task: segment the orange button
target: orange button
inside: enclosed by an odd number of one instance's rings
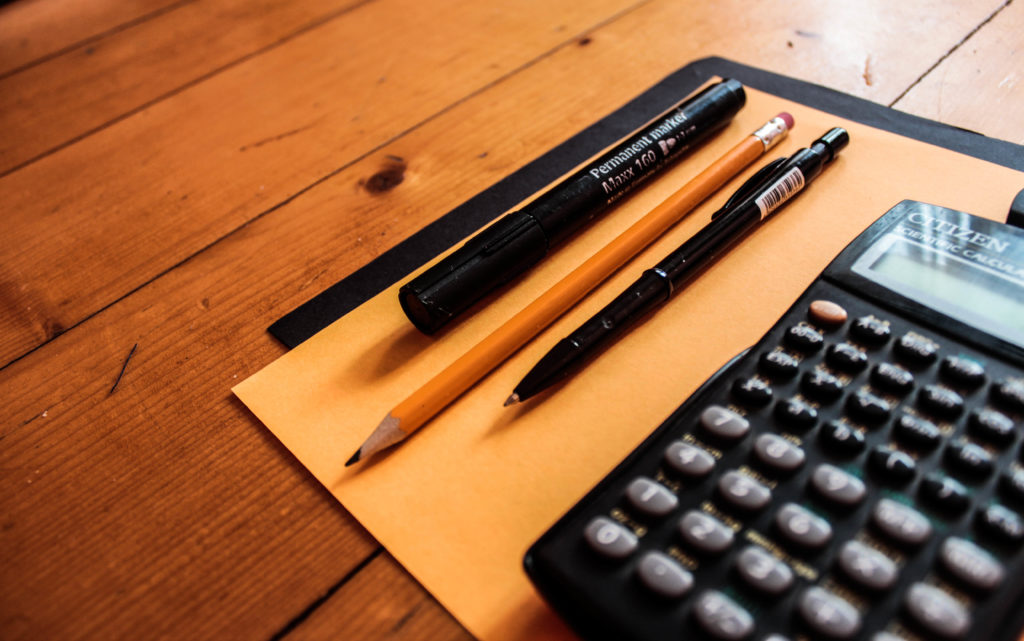
[[[812,321],[828,327],[835,327],[844,323],[848,316],[846,310],[838,304],[834,302],[826,300],[814,300],[809,307],[809,316]]]

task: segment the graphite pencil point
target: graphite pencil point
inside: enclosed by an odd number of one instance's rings
[[[513,392],[506,400],[502,406],[506,407],[513,405],[520,401],[519,395]]]
[[[345,467],[351,466],[356,463],[360,460],[361,452],[361,448],[355,452],[349,460],[345,463]]]

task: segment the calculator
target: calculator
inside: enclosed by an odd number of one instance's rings
[[[1013,641],[1024,628],[1024,249],[1024,230],[917,201],[903,201],[883,215],[839,254],[759,342],[708,380],[636,449],[531,547],[523,561],[528,575],[547,602],[585,639],[759,641],[843,640],[892,641],[952,640]]]

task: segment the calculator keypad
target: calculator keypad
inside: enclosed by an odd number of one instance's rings
[[[560,573],[579,579],[565,590],[592,595],[594,615],[617,625],[618,634],[605,629],[594,638],[687,638],[750,641],[809,639],[903,640],[990,638],[997,620],[1010,614],[1005,601],[1024,597],[1024,372],[1000,359],[876,309],[825,284],[817,284],[789,313],[720,381],[697,393],[560,524],[550,562],[572,564]],[[587,543],[578,553],[572,539]]]

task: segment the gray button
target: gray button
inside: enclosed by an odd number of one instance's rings
[[[666,487],[646,477],[638,477],[629,484],[626,491],[627,498],[632,506],[645,514],[652,516],[664,516],[673,510],[678,504],[678,498]]]
[[[849,602],[817,586],[813,586],[805,590],[799,599],[798,608],[801,615],[810,627],[821,635],[836,639],[848,639],[853,637],[859,632],[861,625],[861,615]]]
[[[906,641],[906,638],[887,632],[878,632],[873,635],[870,639],[870,641]]]
[[[771,501],[771,492],[769,488],[752,478],[735,471],[728,471],[719,479],[718,489],[725,500],[737,508],[748,511],[756,511],[764,508]]]
[[[721,553],[730,547],[733,541],[734,533],[732,529],[717,519],[697,510],[691,510],[684,515],[679,524],[679,530],[684,540],[699,551],[712,554]]]
[[[637,573],[642,583],[656,593],[669,598],[678,598],[689,592],[693,585],[694,581],[692,574],[681,566],[675,559],[661,552],[651,551],[642,557],[637,567]]]
[[[992,590],[999,586],[1003,580],[1005,572],[1002,564],[986,551],[970,541],[960,538],[952,537],[943,542],[939,555],[944,566],[956,577],[974,588],[984,590]]]
[[[771,634],[762,641],[790,641],[789,638],[779,634]]]
[[[790,541],[806,547],[816,548],[825,545],[831,538],[832,530],[828,522],[795,503],[787,503],[778,512],[775,519],[776,524],[779,529]]]
[[[737,570],[741,577],[753,587],[763,592],[774,595],[780,594],[786,590],[792,585],[794,578],[793,572],[785,563],[774,556],[761,547],[752,545],[744,549],[737,557],[736,564]]]
[[[718,405],[712,405],[703,411],[700,417],[701,424],[708,432],[717,437],[728,440],[736,440],[746,435],[750,427],[749,422],[738,413]]]
[[[916,510],[899,502],[884,497],[875,506],[872,513],[872,519],[875,525],[884,533],[895,541],[910,545],[919,545],[928,539],[932,532],[932,526],[926,517]]]
[[[767,433],[759,436],[754,443],[754,452],[759,460],[773,469],[782,472],[793,472],[803,465],[806,458],[804,451],[799,447],[786,439],[776,434]]]
[[[822,464],[816,467],[811,477],[811,485],[821,496],[835,503],[845,506],[854,506],[858,504],[864,499],[866,492],[865,484],[858,478],[830,464]]]
[[[905,598],[905,605],[911,616],[929,632],[942,638],[957,639],[965,636],[971,625],[971,616],[965,607],[945,592],[931,584],[915,583],[908,591]]]
[[[715,466],[715,460],[710,453],[700,447],[681,441],[675,441],[669,445],[665,453],[665,460],[672,469],[681,474],[691,477],[697,478],[705,476],[711,472]]]
[[[702,594],[694,605],[694,615],[700,625],[715,638],[725,641],[739,641],[749,636],[754,631],[754,621],[750,614],[733,600],[718,591],[711,590]]]
[[[898,571],[895,563],[886,555],[855,540],[851,540],[845,543],[840,550],[838,562],[843,571],[850,577],[863,586],[873,590],[884,590],[893,586],[898,578]]]
[[[619,523],[607,517],[599,516],[590,521],[584,531],[584,537],[594,550],[607,557],[615,559],[622,559],[635,551],[638,545],[638,540],[634,533]]]

